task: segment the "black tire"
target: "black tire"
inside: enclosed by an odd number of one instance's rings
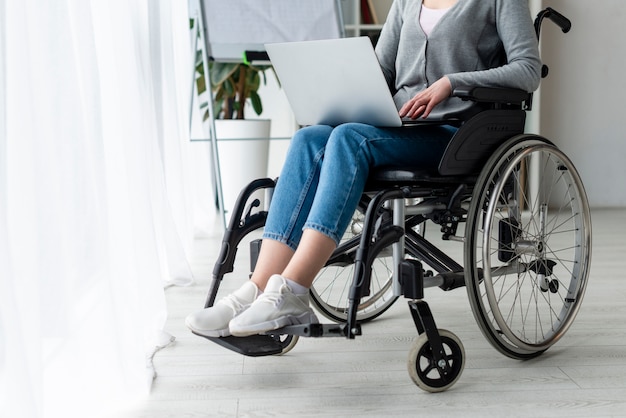
[[[445,391],[457,382],[461,375],[464,368],[465,360],[465,355],[464,348],[460,340],[456,335],[449,331],[443,330],[438,330],[444,350],[446,359],[450,367],[450,371],[446,375],[442,374],[435,363],[432,349],[426,333],[422,333],[413,343],[409,354],[407,366],[409,374],[414,383],[422,389],[432,393]]]

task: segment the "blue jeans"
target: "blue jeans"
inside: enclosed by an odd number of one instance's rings
[[[456,128],[449,126],[431,126],[427,125],[396,128],[379,128],[363,124],[349,123],[334,127],[318,125],[303,128],[296,132],[290,144],[285,163],[273,195],[265,227],[264,238],[279,241],[296,250],[304,229],[313,229],[339,242],[349,223],[362,195],[370,167],[417,166],[426,169],[436,168],[444,151]]]

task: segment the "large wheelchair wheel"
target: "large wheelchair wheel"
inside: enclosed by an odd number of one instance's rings
[[[316,277],[310,291],[311,299],[320,312],[329,319],[338,322],[346,322],[349,308],[349,296],[354,274],[355,258],[363,226],[365,208],[360,206],[355,212],[351,222],[338,247],[325,266]],[[374,249],[371,278],[370,295],[362,298],[357,310],[357,321],[366,322],[379,316],[392,306],[398,297],[393,295],[393,261],[391,245],[386,247]]]
[[[518,359],[532,358],[540,354],[559,340],[571,325],[580,307],[587,284],[590,264],[591,229],[590,212],[585,191],[578,173],[570,160],[548,140],[535,135],[522,135],[509,140],[499,148],[486,164],[478,179],[474,190],[466,224],[465,243],[465,272],[468,295],[477,323],[490,343],[503,354]]]

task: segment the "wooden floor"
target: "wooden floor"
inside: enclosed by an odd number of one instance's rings
[[[582,308],[573,326],[561,341],[538,358],[523,362],[504,357],[487,343],[474,321],[464,288],[446,293],[437,288],[427,290],[426,296],[439,327],[448,329],[458,335],[465,346],[466,366],[460,380],[446,393],[426,394],[411,382],[406,366],[409,347],[416,334],[405,302],[401,299],[382,317],[364,326],[363,335],[355,340],[302,338],[292,351],[282,356],[252,358],[240,356],[188,332],[184,325],[184,317],[190,312],[202,307],[222,234],[199,241],[193,263],[197,284],[187,288],[169,288],[167,294],[170,315],[166,329],[178,338],[174,345],[158,353],[155,360],[158,375],[149,400],[120,415],[124,417],[160,417],[347,416],[570,417],[593,417],[626,416],[626,209],[614,210],[594,210],[593,215],[593,257],[590,281]],[[221,289],[225,291],[238,286],[245,277],[245,272],[236,277],[228,276]],[[246,248],[240,251],[239,267],[246,271]]]

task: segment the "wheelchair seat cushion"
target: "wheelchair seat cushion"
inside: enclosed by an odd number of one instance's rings
[[[414,186],[417,184],[457,184],[469,181],[467,176],[442,176],[435,170],[421,170],[414,167],[382,167],[371,170],[366,187],[366,191],[378,190],[392,186]]]

